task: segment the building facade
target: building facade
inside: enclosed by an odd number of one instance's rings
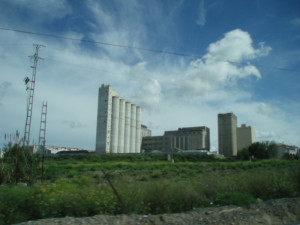
[[[142,151],[145,152],[155,151],[166,152],[171,152],[172,150],[172,137],[164,136],[146,136],[148,137],[143,137],[142,142]]]
[[[102,84],[103,85],[99,88],[98,99],[97,127],[96,134],[96,154],[115,153],[140,153],[141,147],[142,134],[141,115],[141,107],[125,99],[118,96],[117,92],[112,89],[111,86]]]
[[[236,156],[237,154],[237,117],[232,113],[227,113],[225,114],[218,114],[218,130],[219,150],[219,154],[221,154],[225,156],[225,157],[229,157]]]
[[[165,131],[163,136],[158,136],[144,137],[142,141],[142,147],[143,151],[152,151],[156,150],[164,152],[178,151],[191,150],[210,150],[210,130],[206,127],[202,126],[200,127],[194,127],[180,128],[174,131]]]
[[[277,146],[278,149],[277,158],[281,159],[285,154],[292,155],[300,155],[299,148],[295,146],[285,145],[287,144],[282,143],[278,143]]]
[[[244,148],[248,148],[251,144],[256,142],[256,133],[254,129],[250,126],[245,125],[247,124],[242,124],[241,127],[237,127],[237,147],[238,151],[242,150]]]
[[[151,136],[152,134],[151,130],[147,128],[148,127],[142,124],[141,127],[141,134],[142,138],[145,137]]]

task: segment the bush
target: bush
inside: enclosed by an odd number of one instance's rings
[[[41,174],[40,165],[41,159],[38,154],[32,154],[28,152],[25,148],[20,146],[19,144],[15,144],[9,143],[4,149],[3,161],[6,165],[2,165],[0,175],[1,176],[0,181],[3,183],[14,184],[22,182],[31,185],[36,182],[36,181]]]
[[[250,154],[250,156],[254,156],[255,158],[262,159],[267,159],[276,157],[278,152],[278,148],[276,144],[273,142],[258,142],[251,144],[248,148],[248,150]]]
[[[248,150],[248,148],[243,148],[242,150],[238,151],[237,155],[237,159],[242,160],[249,160],[250,158],[250,154]]]
[[[154,170],[151,175],[152,178],[160,178],[162,175],[161,171],[157,170]]]
[[[243,206],[247,206],[256,202],[256,199],[251,196],[251,195],[243,193],[224,193],[226,194],[221,194],[217,196],[214,200],[214,204],[221,205],[232,205]]]

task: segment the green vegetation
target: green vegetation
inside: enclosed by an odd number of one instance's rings
[[[247,148],[245,148],[238,152],[237,158],[243,160],[247,160],[251,158],[260,159],[265,159],[276,158],[276,157],[278,153],[278,148],[275,142],[257,142],[252,144]]]
[[[0,169],[0,184],[5,183],[9,184],[26,183],[30,185],[35,183],[40,174],[40,164],[41,160],[39,155],[35,154],[31,154],[24,150],[19,144],[15,144],[9,143],[4,149],[4,154]]]
[[[122,207],[103,175],[101,170],[105,170],[109,178],[114,185],[130,213],[146,214],[171,213],[187,211],[195,208],[231,204],[246,206],[255,202],[257,198],[265,199],[300,196],[300,173],[299,160],[282,160],[272,159],[252,162],[248,161],[228,161],[220,159],[216,159],[212,156],[186,155],[175,155],[175,163],[167,162],[165,155],[159,154],[155,155],[108,155],[98,156],[94,155],[82,156],[65,156],[49,158],[45,161],[44,183],[37,182],[29,186],[22,186],[18,184],[1,184],[0,189],[0,224],[8,224],[43,218],[70,216],[91,216],[97,214],[124,214]],[[10,168],[9,162],[0,164],[6,168]]]

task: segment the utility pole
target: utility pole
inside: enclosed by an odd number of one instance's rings
[[[33,69],[32,72],[32,77],[30,81],[28,77],[27,77],[24,79],[27,91],[27,111],[25,127],[24,134],[23,146],[27,145],[28,146],[29,145],[30,137],[31,120],[32,118],[33,101],[35,85],[36,72],[38,60],[43,58],[38,56],[39,51],[40,47],[45,47],[45,46],[37,44],[32,45],[36,48],[36,51],[34,55],[29,57],[34,59],[34,64],[30,67]]]

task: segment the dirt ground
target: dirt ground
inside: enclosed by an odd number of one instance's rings
[[[114,216],[102,215],[98,215],[90,217],[80,218],[71,217],[46,219],[21,223],[23,225],[65,224],[63,225],[75,224],[96,225],[100,224],[115,225],[163,225],[167,224],[172,225],[178,224],[182,225],[211,224],[216,225],[225,224],[254,225],[258,224],[262,225],[291,224],[300,224],[300,198],[285,198],[281,199],[276,199],[254,204],[247,208],[233,206],[213,207],[209,208],[197,209],[185,213],[150,215],[120,215]]]

